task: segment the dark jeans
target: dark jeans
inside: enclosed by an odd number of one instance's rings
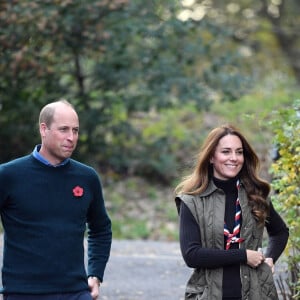
[[[28,294],[24,295],[20,294],[7,294],[3,296],[3,300],[92,300],[92,298],[89,291],[81,291],[83,292],[73,293],[53,294],[40,295]]]

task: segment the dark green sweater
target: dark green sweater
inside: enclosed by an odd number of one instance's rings
[[[111,222],[105,208],[100,180],[94,169],[71,159],[67,164],[56,168],[45,165],[31,155],[29,155],[4,164],[0,165],[0,209],[4,232],[4,251],[2,276],[3,288],[3,293],[21,293],[38,294],[75,292],[88,289],[87,280],[87,275],[93,275],[98,277],[102,280],[105,267],[109,257],[112,236],[111,229]],[[86,273],[84,261],[84,247],[83,242],[86,229],[88,233],[88,265]],[[73,191],[76,186],[77,190]]]

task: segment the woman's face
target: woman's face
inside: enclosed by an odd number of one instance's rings
[[[234,177],[238,175],[244,163],[244,157],[242,143],[239,137],[235,135],[227,135],[220,139],[215,151],[215,152],[210,161],[213,165],[213,176],[219,179],[223,180],[227,180]]]

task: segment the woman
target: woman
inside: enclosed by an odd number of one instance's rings
[[[225,125],[214,129],[210,132],[198,156],[196,165],[191,175],[183,179],[176,189],[176,203],[180,218],[180,245],[183,258],[188,266],[195,269],[187,284],[185,299],[230,300],[236,299],[261,300],[268,299],[273,300],[278,298],[273,278],[274,264],[285,248],[289,233],[285,223],[275,210],[268,198],[270,190],[270,185],[258,176],[259,160],[256,154],[243,135],[235,128],[229,125]],[[268,246],[264,255],[261,250],[264,228],[265,226],[269,237]]]

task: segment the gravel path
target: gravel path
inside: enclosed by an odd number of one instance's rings
[[[111,256],[106,269],[104,281],[101,290],[101,300],[148,300],[152,299],[163,300],[179,300],[183,299],[186,282],[191,272],[184,263],[181,256],[178,243],[176,242],[135,241],[117,241],[113,240]]]

